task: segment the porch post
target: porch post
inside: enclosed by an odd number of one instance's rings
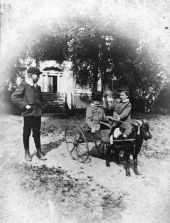
[[[48,72],[46,75],[45,73],[44,82],[44,92],[48,92],[49,91],[48,87],[49,83]]]

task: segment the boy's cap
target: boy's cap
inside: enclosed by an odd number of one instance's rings
[[[38,69],[40,68],[34,67],[30,67],[27,69],[27,73],[31,74],[35,74],[40,75],[42,72]]]
[[[97,92],[93,92],[92,95],[92,99],[93,101],[97,101],[101,102],[102,100],[102,93],[99,91],[95,91]]]

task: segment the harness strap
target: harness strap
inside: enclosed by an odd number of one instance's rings
[[[137,135],[140,135],[140,129],[141,125],[145,122],[142,120],[132,120],[131,123],[132,126],[137,127]]]
[[[137,136],[138,135],[140,135],[140,126],[138,126]]]
[[[141,126],[144,122],[143,118],[142,120],[138,120],[138,128],[137,135],[140,135],[140,128]]]

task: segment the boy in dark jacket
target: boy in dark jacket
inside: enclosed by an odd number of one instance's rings
[[[42,111],[42,99],[41,90],[40,86],[37,85],[37,82],[41,73],[39,69],[36,67],[29,67],[27,71],[28,77],[25,82],[21,83],[16,89],[14,93],[12,94],[11,99],[14,104],[20,109],[21,109],[21,114],[23,115],[24,119],[23,136],[23,140],[25,152],[25,159],[26,161],[30,161],[32,160],[30,155],[29,148],[29,139],[32,129],[35,144],[37,151],[37,157],[42,160],[46,159],[44,155],[43,155],[41,151],[40,134],[41,121]]]

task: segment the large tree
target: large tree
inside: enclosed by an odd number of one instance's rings
[[[73,75],[76,80],[81,86],[85,86],[89,85],[94,92],[97,88],[97,84],[99,80],[101,80],[102,88],[102,92],[108,87],[114,90],[115,86],[109,84],[114,80],[112,79],[117,79],[121,85],[126,85],[130,90],[132,99],[138,99],[147,100],[149,94],[154,91],[156,96],[162,86],[162,79],[156,75],[163,71],[161,66],[157,63],[157,59],[153,55],[148,49],[145,40],[141,41],[140,36],[133,38],[135,37],[122,36],[117,32],[109,21],[104,20],[103,24],[97,22],[98,18],[95,14],[90,18],[69,19],[66,26],[59,30],[57,24],[51,29],[44,31],[43,28],[35,29],[35,34],[28,44],[28,47],[26,48],[24,53],[26,57],[30,56],[34,58],[37,62],[45,60],[55,60],[59,62],[66,60],[70,60],[72,64]]]
[[[113,78],[118,80],[122,85],[126,85],[130,90],[133,98],[138,98],[147,99],[153,91],[157,94],[162,86],[162,79],[159,74],[164,70],[157,62],[157,60],[149,50],[145,42],[141,42],[140,39],[129,38],[118,35],[114,31],[110,31],[108,27],[103,30],[99,29],[96,25],[87,23],[87,24],[79,26],[68,32],[67,40],[68,48],[68,59],[72,60],[74,74],[77,80],[82,86],[89,84],[92,89],[96,91],[98,81],[100,77],[102,81],[102,90],[106,88],[111,82]]]

